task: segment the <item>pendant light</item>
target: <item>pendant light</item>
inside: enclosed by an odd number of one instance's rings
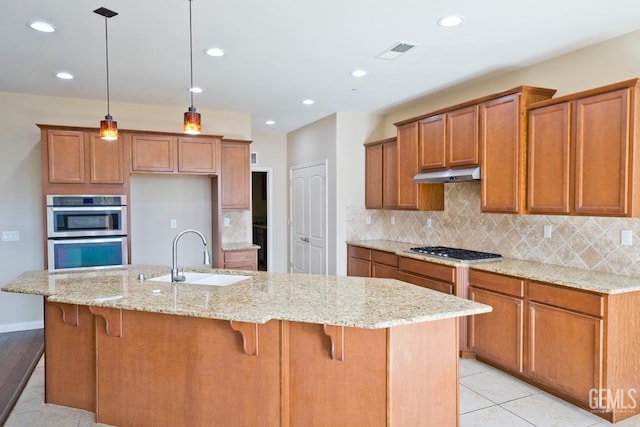
[[[193,57],[192,34],[192,19],[191,4],[192,0],[189,0],[189,33],[190,55],[190,90],[189,88],[191,104],[187,112],[184,113],[184,132],[188,134],[201,134],[201,117],[193,105]]]
[[[117,15],[118,13],[102,7],[94,10],[94,12],[104,17],[105,23],[105,34],[106,68],[107,105],[107,114],[104,120],[101,120],[100,125],[100,137],[104,140],[113,141],[118,139],[118,133],[117,122],[113,120],[109,109],[110,105],[109,88],[109,66],[108,43],[107,19]]]

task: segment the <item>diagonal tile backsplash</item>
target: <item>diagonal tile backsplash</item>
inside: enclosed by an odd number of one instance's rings
[[[430,245],[450,246],[497,253],[507,257],[585,269],[609,272],[640,277],[640,219],[543,215],[486,214],[480,212],[480,184],[476,182],[445,184],[445,212],[431,212],[367,210],[360,206],[347,207],[347,240],[383,239]],[[632,246],[622,246],[620,242],[622,229],[631,230],[634,238]],[[552,226],[551,238],[543,238],[544,225]],[[427,226],[430,218],[432,227]],[[371,221],[367,225],[367,216]]]

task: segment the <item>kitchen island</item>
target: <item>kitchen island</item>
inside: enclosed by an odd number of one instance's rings
[[[168,273],[168,267],[139,265],[116,269],[68,273],[26,272],[1,290],[45,296],[45,401],[93,411],[97,422],[122,426],[162,425],[223,426],[402,426],[415,425],[454,426],[458,424],[458,317],[489,312],[488,306],[389,279],[378,279],[201,269],[197,271],[248,276],[243,280],[225,287],[149,280]]]

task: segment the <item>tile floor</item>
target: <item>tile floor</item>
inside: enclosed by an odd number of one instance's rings
[[[554,397],[549,394],[475,360],[460,359],[460,427],[518,427],[523,426],[554,427],[598,427],[614,425],[590,413]],[[44,381],[44,366],[41,360],[23,393],[9,417],[4,427],[82,427],[97,426],[108,427],[107,425],[96,423],[94,413],[43,403]],[[616,427],[640,427],[640,415],[615,424]]]

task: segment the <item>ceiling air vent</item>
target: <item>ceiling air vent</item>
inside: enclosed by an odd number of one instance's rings
[[[380,59],[393,60],[410,50],[419,45],[416,44],[403,42],[402,42],[397,42],[389,48],[384,51],[376,56],[376,58]]]

